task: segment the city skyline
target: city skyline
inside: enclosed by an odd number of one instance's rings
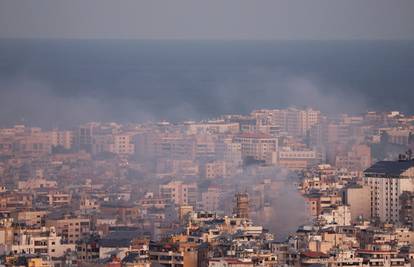
[[[414,261],[414,0],[408,0],[173,0],[0,0],[0,267],[373,267],[413,267]]]

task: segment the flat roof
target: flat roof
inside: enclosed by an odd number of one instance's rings
[[[365,174],[373,173],[377,174],[381,174],[387,176],[399,176],[404,172],[409,169],[409,168],[414,167],[414,160],[402,160],[400,161],[380,161],[376,163],[364,171]]]

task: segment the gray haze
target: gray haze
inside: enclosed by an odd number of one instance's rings
[[[22,123],[47,127],[61,127],[89,121],[141,122],[151,120],[170,120],[175,121],[212,118],[225,114],[236,113],[246,114],[257,108],[314,107],[328,113],[352,112],[357,113],[369,110],[400,110],[407,113],[414,113],[412,102],[414,95],[414,41],[274,41],[270,42],[234,41],[152,41],[110,40],[4,40],[0,41],[0,126]]]
[[[0,38],[103,38],[107,39],[120,38],[149,39],[240,39],[254,40],[261,39],[310,39],[315,40],[338,39],[414,39],[414,0],[303,0],[262,0],[258,1],[246,0],[210,0],[206,1],[186,0],[163,1],[159,0],[125,0],[121,1],[103,0],[0,0]]]

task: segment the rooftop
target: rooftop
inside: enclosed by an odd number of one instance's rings
[[[248,138],[261,139],[265,139],[272,138],[272,136],[268,134],[260,132],[244,132],[238,135],[239,138]]]
[[[372,173],[381,174],[387,176],[399,176],[404,172],[409,169],[409,168],[414,167],[414,160],[401,160],[397,161],[380,161],[376,163],[364,171],[365,174]]]

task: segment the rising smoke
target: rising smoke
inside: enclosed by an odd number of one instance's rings
[[[276,235],[276,240],[283,240],[291,233],[295,232],[299,226],[309,223],[311,218],[304,198],[298,190],[296,186],[299,180],[297,175],[279,167],[271,166],[252,166],[246,168],[243,173],[225,181],[233,187],[234,191],[229,191],[225,198],[230,199],[235,192],[247,192],[250,197],[250,211],[253,221],[258,224],[262,225]]]
[[[125,95],[117,96],[115,89],[112,96],[104,95],[61,95],[56,85],[20,78],[11,82],[0,82],[0,125],[7,125],[20,123],[46,127],[63,127],[91,121],[145,122],[153,120],[169,120],[178,121],[196,119],[205,119],[231,113],[247,113],[256,108],[276,108],[292,106],[318,108],[325,112],[336,114],[347,111],[363,111],[366,107],[362,97],[355,94],[339,94],[333,95],[324,91],[324,85],[306,76],[301,77],[290,75],[282,78],[280,74],[267,71],[259,71],[255,70],[246,81],[240,81],[233,77],[232,81],[218,82],[206,90],[197,92],[188,91],[192,96],[192,100],[187,96],[171,98],[167,98],[162,94],[155,92],[149,97],[132,97]],[[166,88],[165,90],[176,90],[176,88]],[[184,94],[178,90],[177,95]],[[131,85],[131,91],[135,87]]]
[[[97,120],[104,121],[136,122],[151,120],[167,120],[180,121],[190,119],[204,119],[231,113],[247,113],[256,108],[284,108],[293,106],[317,108],[329,113],[350,112],[362,112],[370,108],[412,110],[410,85],[413,81],[412,52],[412,43],[373,43],[330,43],[294,42],[246,44],[228,43],[175,43],[80,41],[9,42],[1,41],[0,46],[0,125],[24,122],[35,125],[53,127]]]

